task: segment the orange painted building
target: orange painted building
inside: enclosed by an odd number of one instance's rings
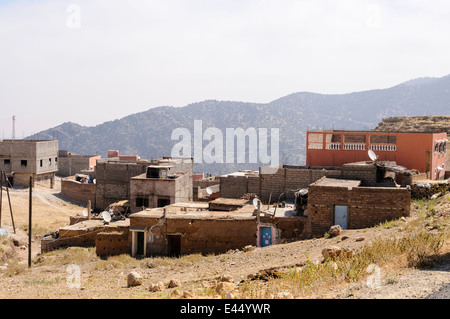
[[[339,167],[347,163],[363,161],[371,161],[367,151],[372,150],[377,156],[377,161],[394,161],[399,165],[406,167],[408,169],[415,169],[422,173],[426,172],[430,172],[430,179],[443,179],[447,168],[445,167],[446,155],[447,133],[427,133],[360,131],[313,131],[307,133],[306,165],[311,166],[318,166]]]

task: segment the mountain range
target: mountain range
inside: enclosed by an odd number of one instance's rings
[[[90,127],[82,126],[70,121],[36,134],[27,138],[50,139],[58,138],[59,148],[78,154],[96,154],[106,158],[108,150],[119,150],[121,154],[137,154],[142,158],[148,159],[171,155],[171,150],[178,141],[170,139],[175,128],[185,128],[194,136],[194,120],[201,120],[203,131],[209,127],[218,128],[224,134],[224,146],[226,128],[257,128],[279,128],[279,155],[281,164],[304,165],[306,148],[306,130],[332,129],[347,130],[372,130],[383,118],[400,116],[445,115],[450,114],[450,75],[439,78],[422,78],[408,81],[387,89],[379,89],[343,94],[321,94],[306,92],[297,92],[265,104],[234,101],[226,101],[208,100],[187,105],[183,107],[162,106]],[[213,164],[199,163],[194,164],[194,171],[210,173],[216,175],[228,173],[241,169],[257,169],[262,163],[249,163],[247,158],[246,163]],[[204,141],[203,146],[207,145],[210,141]],[[267,139],[270,145],[271,137]]]

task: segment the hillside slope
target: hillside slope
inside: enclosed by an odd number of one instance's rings
[[[138,154],[143,158],[151,158],[170,155],[172,148],[178,142],[171,140],[171,133],[176,128],[187,128],[194,135],[194,120],[202,120],[203,131],[209,127],[219,128],[223,133],[225,142],[225,128],[280,128],[280,147],[279,154],[281,163],[301,165],[305,162],[305,142],[307,130],[324,129],[369,130],[373,128],[384,118],[402,116],[447,115],[450,109],[450,76],[439,78],[432,78],[412,80],[387,89],[360,92],[336,95],[328,95],[303,92],[294,93],[266,104],[211,100],[200,102],[177,108],[168,106],[157,107],[116,120],[103,123],[94,127],[86,127],[73,123],[66,123],[36,134],[29,138],[51,139],[57,137],[61,149],[66,149],[77,154],[98,154],[104,157],[109,149],[117,149],[123,154]],[[248,158],[244,164],[233,163],[225,164],[195,164],[195,170],[218,174],[227,173],[237,169],[257,169],[261,163],[249,163]],[[203,147],[210,142],[204,141]]]

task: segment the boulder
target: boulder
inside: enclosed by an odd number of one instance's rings
[[[339,256],[341,252],[341,248],[340,248],[336,246],[328,246],[322,250],[322,254],[325,259],[331,258],[331,259],[335,258]]]
[[[348,258],[353,257],[354,253],[354,251],[352,249],[348,248],[343,248],[341,254],[346,257]]]
[[[170,281],[168,285],[168,288],[175,288],[180,286],[180,285],[179,281],[173,279],[171,280]]]
[[[164,289],[165,288],[163,283],[161,282],[159,282],[155,284],[151,284],[149,288],[150,291],[153,292],[163,291]]]
[[[232,276],[227,274],[225,274],[221,276],[219,281],[222,282],[234,282],[234,280]]]
[[[328,232],[328,233],[331,237],[335,237],[341,234],[342,232],[342,227],[339,225],[335,225],[331,226]]]
[[[194,296],[193,292],[189,290],[186,291],[185,290],[182,297],[186,299],[193,298]]]
[[[142,277],[139,273],[135,272],[130,272],[127,277],[127,286],[129,287],[138,286],[142,284]]]

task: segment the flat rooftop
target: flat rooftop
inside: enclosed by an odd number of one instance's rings
[[[231,176],[244,176],[242,177],[251,176],[259,176],[259,171],[249,170],[242,170],[228,174],[220,175],[224,177]]]
[[[335,179],[323,177],[314,183],[310,185],[312,186],[329,187],[337,187],[348,188],[350,189],[354,187],[358,187],[362,184],[360,180],[351,180]]]
[[[199,220],[218,219],[226,220],[224,219],[243,220],[254,219],[257,217],[253,215],[254,209],[253,205],[246,205],[233,211],[213,211],[209,210],[209,203],[205,202],[183,202],[167,206],[166,207],[166,218],[171,219],[195,219]],[[147,209],[130,215],[130,218],[148,218],[159,219],[164,217],[164,208],[153,208],[151,209]]]

